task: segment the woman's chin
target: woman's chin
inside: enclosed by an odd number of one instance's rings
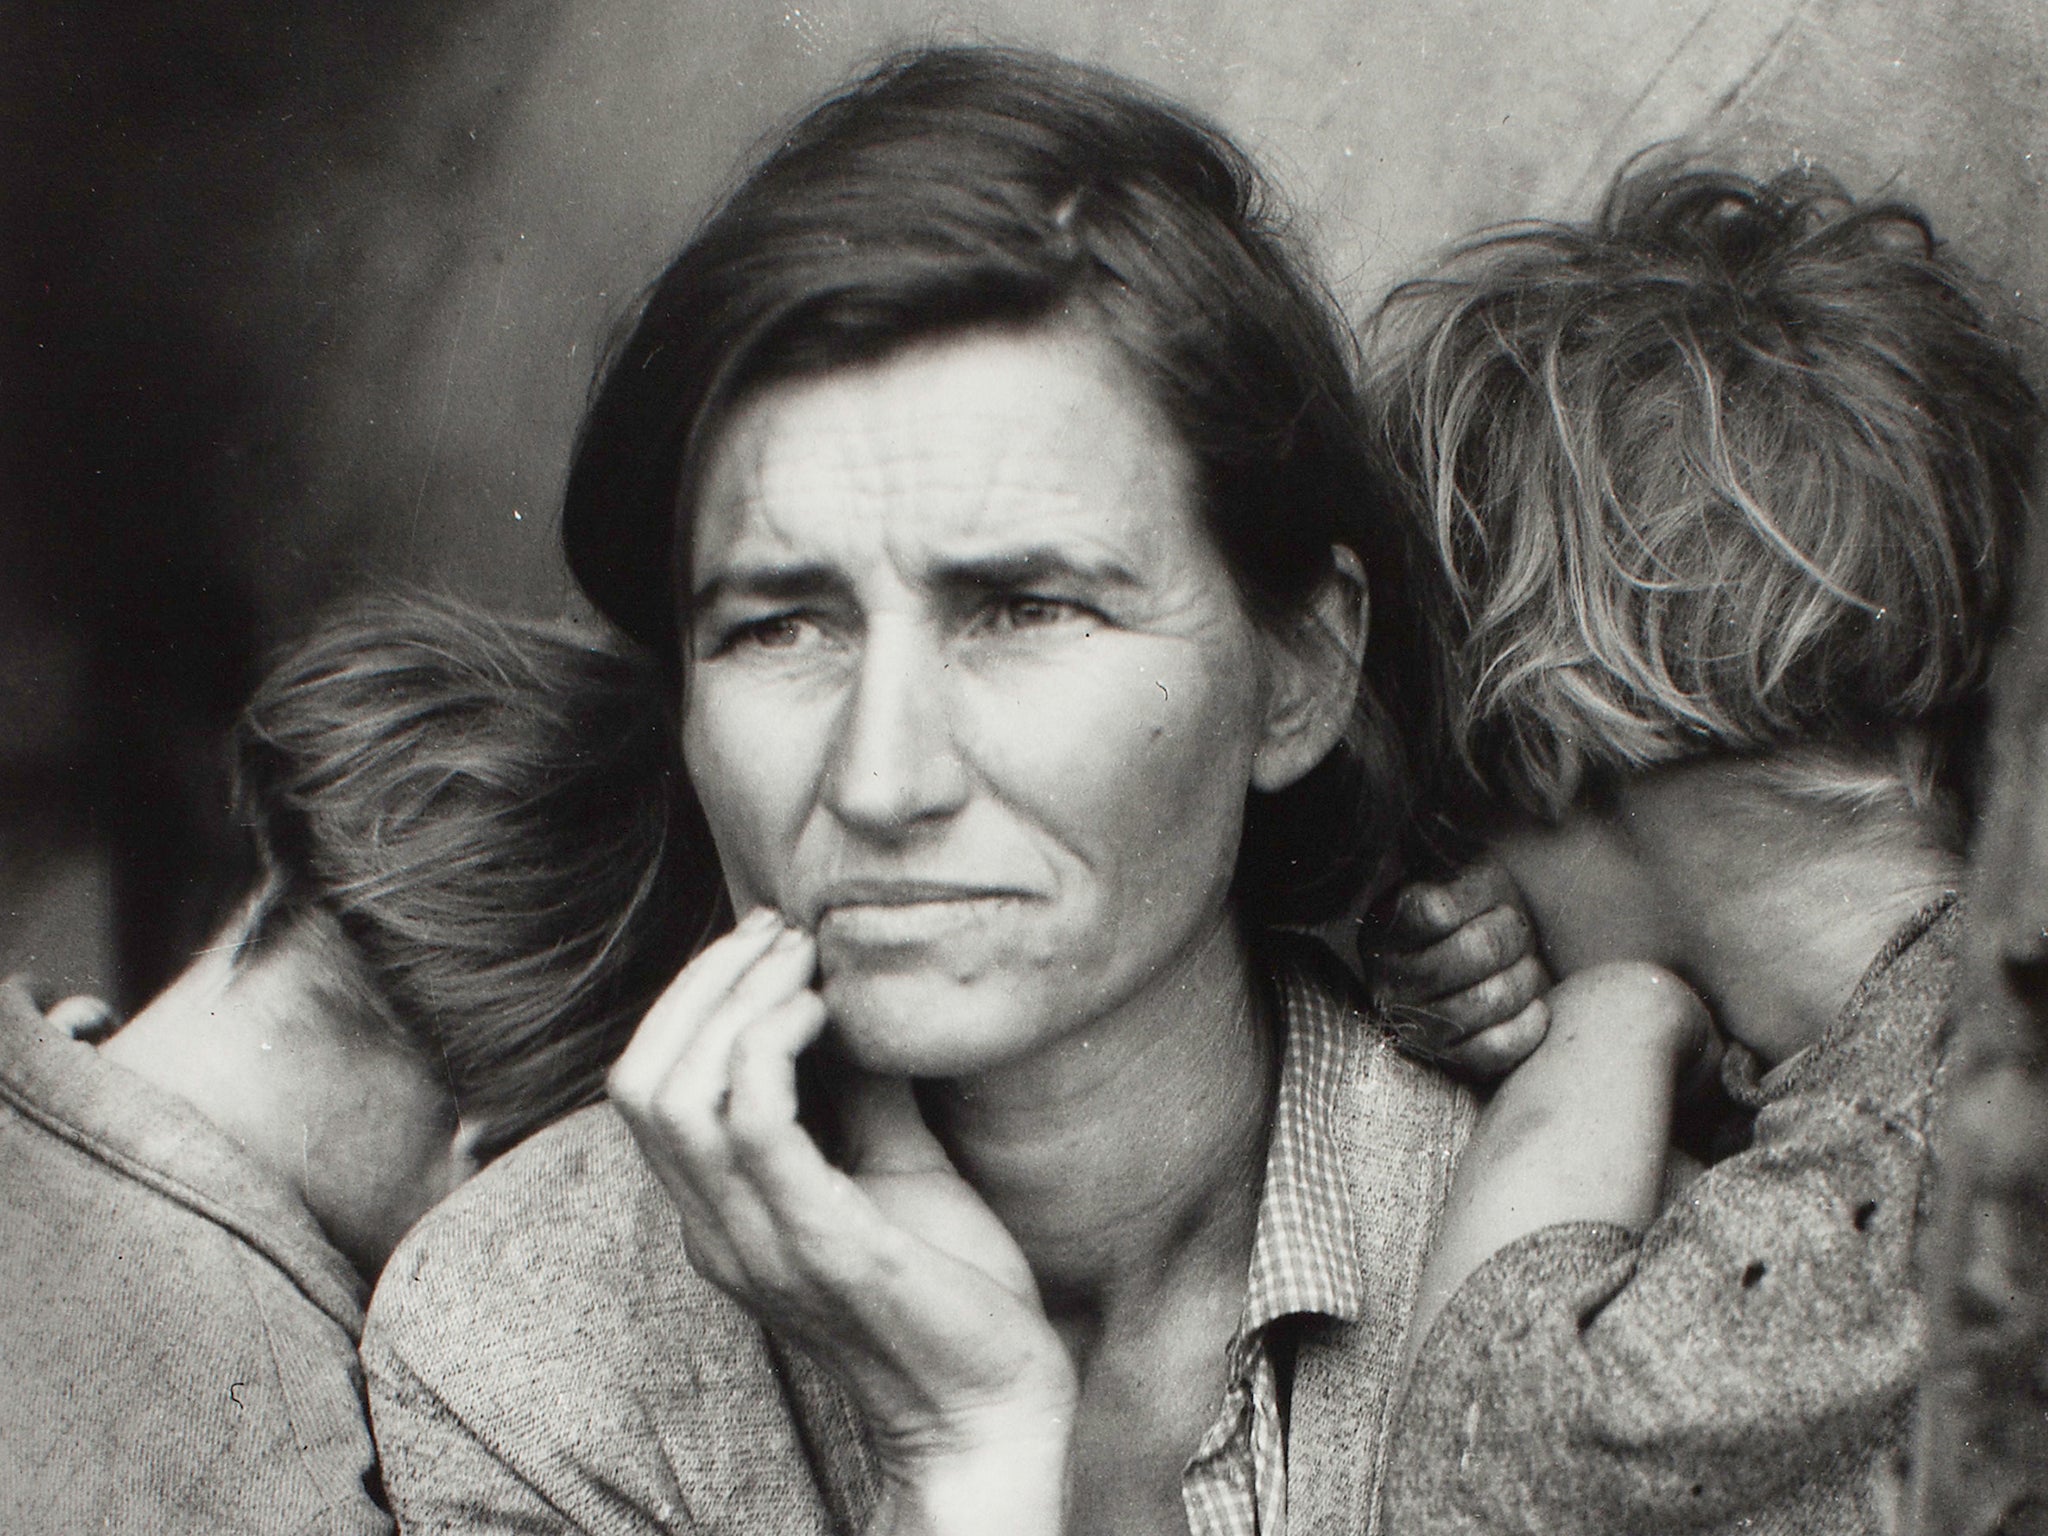
[[[855,969],[828,975],[821,988],[835,1037],[848,1056],[861,1067],[883,1075],[931,1078],[967,1076],[1005,1064],[1031,1052],[1044,1028],[1042,1014],[1025,999],[1007,995],[1002,988],[922,971],[870,972]]]

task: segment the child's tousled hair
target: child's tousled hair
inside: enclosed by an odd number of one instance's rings
[[[1406,486],[1431,516],[1463,620],[1458,743],[1485,796],[1550,818],[1564,813],[1586,780],[1712,753],[1762,753],[1818,745],[1897,765],[1893,778],[1914,797],[1943,774],[1938,748],[1979,699],[2020,536],[2039,409],[2012,346],[1994,332],[1974,279],[1939,247],[1923,214],[1898,202],[1859,204],[1824,173],[1799,169],[1762,182],[1720,171],[1641,161],[1624,170],[1590,224],[1529,223],[1483,232],[1388,298],[1376,327],[1382,436]]]
[[[236,804],[264,869],[237,963],[295,934],[315,964],[315,987],[351,1015],[378,1018],[445,1072],[458,1110],[475,1130],[479,1162],[600,1093],[606,1069],[714,914],[685,911],[683,869],[710,851],[689,846],[675,813],[676,748],[665,684],[651,662],[548,627],[485,615],[446,600],[390,597],[367,600],[323,623],[269,672],[241,717],[235,737]]]

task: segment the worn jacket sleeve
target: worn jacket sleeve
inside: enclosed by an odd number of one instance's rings
[[[404,1532],[528,1533],[577,1531],[588,1528],[552,1502],[474,1428],[385,1340],[377,1341],[373,1363],[370,1343],[366,1341],[365,1355],[387,1491]],[[650,1532],[659,1528],[646,1523],[638,1528]]]
[[[1872,1468],[1899,1436],[1921,1351],[1923,1322],[1908,1263],[1926,1166],[1926,1133],[1945,969],[1920,965],[1844,1017],[1834,1032],[1767,1081],[1751,1147],[1702,1174],[1641,1234],[1603,1223],[1554,1226],[1506,1248],[1473,1274],[1438,1320],[1417,1359],[1391,1458],[1389,1506],[1396,1531],[1668,1531],[1753,1521],[1755,1529],[1862,1530],[1870,1511]]]
[[[858,1462],[857,1427],[831,1390],[781,1359],[749,1317],[689,1269],[676,1214],[613,1111],[600,1105],[545,1131],[477,1177],[412,1231],[386,1268],[370,1308],[361,1351],[388,1495],[402,1532],[586,1532],[609,1536],[717,1531],[739,1536],[818,1536],[853,1523],[836,1517],[839,1483],[820,1476]]]
[[[431,1226],[401,1248],[374,1305],[361,1350],[387,1495],[402,1533],[588,1532],[596,1536],[643,1536],[699,1529],[661,1451],[658,1434],[597,1349],[579,1361],[561,1346],[575,1340],[578,1317],[558,1314],[548,1298],[474,1269],[467,1261],[476,1247]]]

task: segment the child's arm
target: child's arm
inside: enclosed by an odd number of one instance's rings
[[[1449,1298],[1482,1263],[1507,1245],[1548,1226],[1591,1221],[1641,1229],[1654,1217],[1665,1169],[1676,1084],[1707,1048],[1710,1032],[1706,1007],[1671,973],[1647,964],[1617,963],[1582,971],[1551,991],[1549,1032],[1535,1052],[1503,1083],[1484,1112],[1461,1158],[1441,1229],[1422,1279],[1408,1343],[1411,1359]]]
[[[1519,889],[1502,866],[1484,860],[1465,867],[1445,882],[1413,882],[1399,889],[1385,917],[1369,924],[1360,934],[1361,961],[1373,978],[1376,995],[1403,1048],[1478,1080],[1497,1079],[1524,1061],[1543,1039],[1551,1018],[1544,997],[1551,985]]]
[[[1744,1520],[1781,1529],[1880,1529],[1881,1474],[1901,1445],[1908,1402],[1925,1361],[1923,1309],[1914,1288],[1913,1241],[1928,1162],[1930,1108],[1941,1055],[1944,983],[1955,945],[1954,923],[1916,941],[1809,1054],[1773,1075],[1745,1150],[1713,1164],[1642,1226],[1595,1219],[1541,1227],[1514,1212],[1524,1234],[1473,1267],[1446,1300],[1441,1275],[1432,1280],[1436,1324],[1418,1343],[1386,1456],[1385,1523],[1394,1531],[1569,1530],[1580,1536],[1736,1528]],[[1595,1101],[1586,1133],[1604,1137],[1611,1104]],[[1465,1185],[1481,1183],[1477,1163],[1458,1172]]]

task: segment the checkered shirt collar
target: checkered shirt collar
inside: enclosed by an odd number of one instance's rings
[[[1304,955],[1281,952],[1271,957],[1273,993],[1286,1035],[1239,1340],[1248,1342],[1275,1319],[1298,1313],[1320,1314],[1348,1322],[1362,1318],[1365,1302],[1350,1192],[1334,1128],[1341,1122],[1340,1094],[1348,1058],[1360,1048],[1368,1026],[1327,977],[1315,974],[1336,961],[1311,964]]]

